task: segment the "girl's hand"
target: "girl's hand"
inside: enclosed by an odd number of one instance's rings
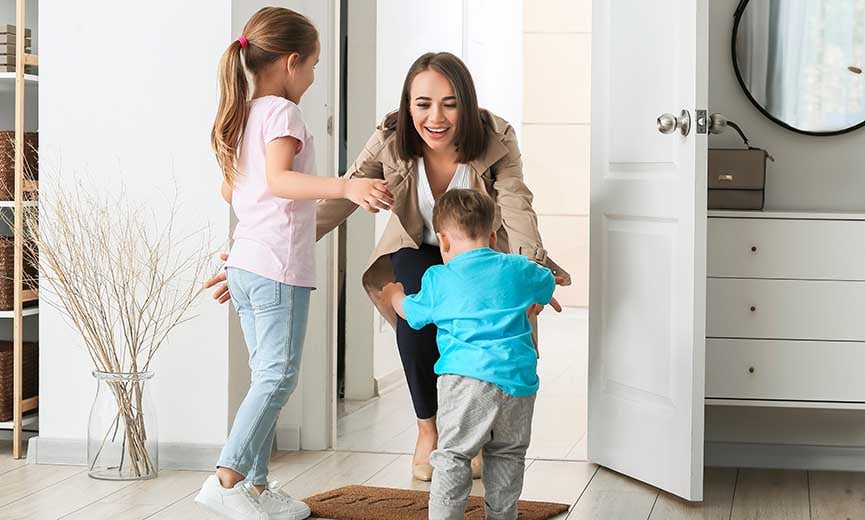
[[[226,282],[227,278],[225,270],[223,269],[215,276],[205,282],[204,288],[209,288],[218,285],[213,294],[213,299],[217,300],[218,303],[222,304],[230,300],[230,293]],[[222,261],[227,261],[228,257],[228,253],[223,253],[219,255]]]
[[[376,213],[380,210],[389,210],[393,202],[393,197],[388,189],[386,181],[379,179],[359,179],[348,179],[345,184],[344,193],[343,197],[372,213]]]
[[[528,317],[537,316],[544,310],[544,305],[538,304],[533,304],[526,310]],[[562,312],[562,308],[558,301],[553,297],[548,304],[557,312]]]

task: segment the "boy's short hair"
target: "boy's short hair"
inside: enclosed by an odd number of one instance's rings
[[[495,204],[491,197],[485,193],[470,189],[454,189],[446,192],[436,201],[433,212],[433,225],[436,232],[441,232],[443,228],[453,227],[457,228],[469,238],[473,240],[489,236],[492,232],[493,223],[495,212]]]

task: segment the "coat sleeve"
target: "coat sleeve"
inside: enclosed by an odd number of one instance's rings
[[[535,259],[535,253],[543,244],[538,228],[538,218],[532,206],[533,195],[524,182],[522,160],[514,129],[509,125],[502,141],[509,152],[492,166],[497,202],[500,208],[502,223],[507,233],[511,252]],[[570,275],[547,256],[541,263],[552,270],[554,275],[564,277],[566,285],[570,283]]]
[[[371,136],[361,152],[345,174],[345,178],[358,178],[383,179],[383,166],[378,157],[384,146],[385,138],[383,130],[379,129]],[[342,223],[359,207],[348,199],[331,199],[319,202],[316,209],[316,240],[320,239]]]

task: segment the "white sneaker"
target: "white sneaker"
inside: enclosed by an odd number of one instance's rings
[[[211,475],[206,480],[194,501],[214,512],[233,520],[269,520],[268,516],[255,496],[255,491],[250,489],[248,484],[240,482],[232,488],[223,488],[215,475]]]
[[[268,483],[267,487],[259,496],[259,503],[268,516],[272,520],[303,520],[307,518],[311,515],[311,511],[308,505],[301,501],[295,499],[284,493],[279,490],[280,485],[276,480]]]

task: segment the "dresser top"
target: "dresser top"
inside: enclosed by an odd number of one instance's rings
[[[865,221],[865,211],[843,211],[821,210],[817,211],[809,210],[775,210],[753,211],[713,210],[708,210],[708,218],[734,218],[757,219],[789,219],[812,220],[850,220]]]

